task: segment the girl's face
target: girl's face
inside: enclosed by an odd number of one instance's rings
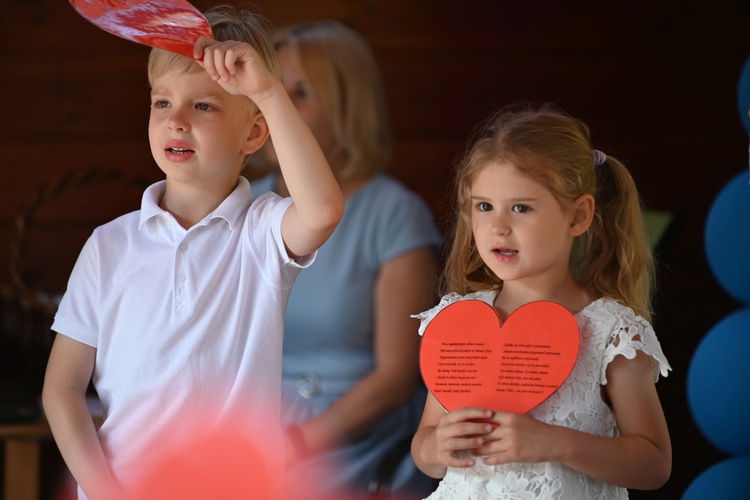
[[[192,73],[175,70],[166,73],[154,79],[151,94],[151,108],[149,124],[149,137],[152,154],[157,164],[170,180],[199,186],[234,186],[246,155],[251,153],[261,145],[252,140],[254,117],[250,115],[246,98],[229,94],[203,71]]]
[[[546,288],[569,274],[569,259],[575,235],[574,206],[564,207],[546,187],[519,171],[510,164],[500,163],[490,163],[481,170],[471,186],[471,210],[472,230],[478,251],[485,264],[508,286],[514,282],[521,282],[533,287]]]
[[[336,140],[325,110],[322,104],[315,84],[303,68],[298,52],[293,48],[282,46],[277,51],[277,56],[283,76],[284,87],[299,113],[313,134],[324,154],[330,159],[330,155],[336,144]],[[268,146],[264,148],[266,159],[277,165],[278,160],[270,139]]]

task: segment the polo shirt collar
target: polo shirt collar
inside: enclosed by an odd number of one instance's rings
[[[237,185],[227,198],[208,216],[208,220],[219,217],[226,220],[231,230],[239,223],[241,218],[246,211],[252,198],[250,183],[244,176],[239,176]]]
[[[211,220],[215,218],[221,218],[227,221],[231,230],[237,224],[252,198],[251,190],[249,181],[243,176],[239,176],[237,186],[230,194],[204,221]],[[139,224],[139,229],[150,219],[166,213],[159,207],[159,203],[165,192],[166,188],[166,181],[162,180],[150,185],[144,192],[142,199]]]

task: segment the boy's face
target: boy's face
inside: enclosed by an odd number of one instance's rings
[[[168,179],[197,186],[222,188],[235,185],[246,155],[252,153],[255,146],[249,139],[252,135],[255,116],[250,115],[245,97],[231,95],[224,90],[203,71],[192,73],[173,70],[155,78],[152,85],[149,127],[149,138],[152,155]]]

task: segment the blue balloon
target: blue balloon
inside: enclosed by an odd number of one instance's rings
[[[747,57],[740,74],[737,91],[737,96],[740,118],[744,126],[747,133],[750,134],[750,118],[748,114],[750,111],[750,56]]]
[[[750,307],[746,307],[725,317],[704,336],[693,355],[687,374],[687,400],[695,422],[706,439],[719,449],[730,455],[750,455],[750,426],[747,419],[750,414],[750,393],[748,389],[747,368],[750,357]]]
[[[750,178],[748,170],[744,170],[737,175],[723,188],[715,199],[709,211],[705,229],[705,248],[709,265],[717,281],[730,295],[743,304],[750,304]]]
[[[726,459],[712,466],[699,475],[688,487],[680,500],[705,500],[710,499],[733,500],[747,500],[750,490],[750,456],[744,456]]]

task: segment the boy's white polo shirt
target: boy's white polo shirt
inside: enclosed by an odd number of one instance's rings
[[[296,262],[288,258],[281,235],[281,218],[292,201],[270,194],[253,201],[248,181],[242,176],[237,187],[213,213],[187,231],[157,205],[165,189],[164,181],[150,186],[144,193],[141,210],[127,214],[96,229],[80,253],[51,329],[97,349],[93,380],[105,411],[105,422],[98,433],[116,474],[126,478],[145,452],[179,421],[189,415],[213,418],[239,414],[252,425],[270,421],[276,426],[280,401],[283,314],[289,291],[300,269],[311,264],[314,255]],[[275,427],[267,433],[269,440],[283,446],[280,433]]]

